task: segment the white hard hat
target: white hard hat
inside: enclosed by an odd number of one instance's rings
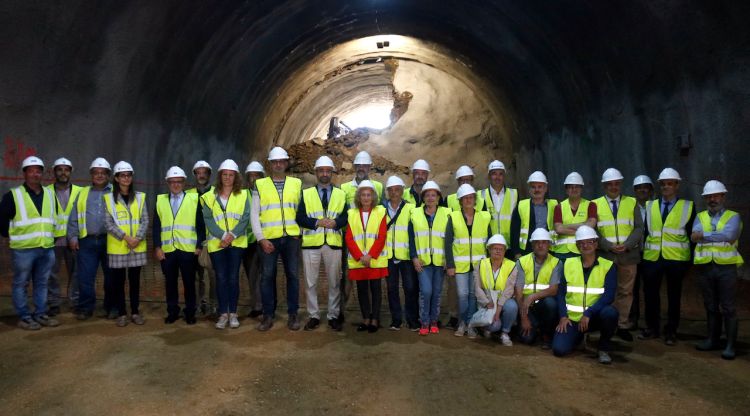
[[[650,177],[646,175],[640,175],[636,177],[635,178],[633,182],[633,187],[644,184],[649,184],[653,186],[653,183]]]
[[[53,164],[53,168],[57,166],[67,166],[71,168],[72,170],[73,166],[72,163],[69,159],[62,157],[57,159],[56,159]]]
[[[39,158],[35,156],[30,156],[25,158],[22,162],[22,169],[25,169],[26,167],[33,166],[38,166],[42,168],[44,168],[44,164],[42,160]]]
[[[236,172],[239,173],[239,167],[237,163],[234,160],[230,159],[225,159],[220,165],[218,169],[218,171],[225,170],[231,170]]]
[[[327,156],[323,155],[318,158],[315,163],[314,168],[316,169],[322,167],[329,167],[335,170],[335,166],[331,158]]]
[[[89,169],[90,170],[94,168],[103,168],[111,171],[112,170],[109,162],[105,159],[101,157],[96,157],[92,162]]]
[[[460,199],[465,196],[468,195],[472,194],[476,194],[476,191],[471,184],[463,184],[458,188],[457,193],[457,198]]]
[[[489,248],[492,245],[501,244],[507,247],[507,243],[503,235],[501,234],[496,234],[491,237],[488,240],[485,246]]]
[[[607,168],[602,175],[601,183],[625,179],[621,173],[618,169],[614,168]]]
[[[255,172],[259,172],[265,174],[265,171],[263,167],[260,163],[256,161],[253,161],[248,164],[246,168],[245,173]]]
[[[455,179],[458,179],[462,177],[469,176],[474,176],[474,172],[473,171],[469,166],[463,165],[458,168],[455,174]]]
[[[505,166],[502,161],[496,160],[494,160],[488,164],[488,173],[493,170],[499,169],[506,170]]]
[[[552,241],[551,235],[549,231],[543,228],[536,228],[532,234],[531,233],[530,241]]]
[[[423,185],[422,189],[421,194],[423,194],[428,190],[435,190],[439,193],[441,193],[441,191],[439,185],[435,182],[431,180],[429,180]]]
[[[400,177],[396,176],[390,176],[387,180],[386,184],[386,188],[389,188],[393,186],[398,186],[405,187],[405,183]]]
[[[371,157],[368,152],[364,151],[360,151],[355,157],[353,163],[353,164],[358,165],[370,165],[373,163]]]
[[[724,184],[717,180],[708,180],[704,186],[702,196],[724,193],[728,192]]]
[[[592,228],[586,225],[581,225],[576,231],[575,235],[576,241],[586,240],[591,239],[598,238],[596,231]]]
[[[667,168],[663,169],[660,173],[657,180],[661,181],[662,180],[676,180],[680,181],[682,180],[679,174],[675,169],[671,168]]]
[[[126,172],[134,172],[133,168],[131,164],[125,161],[120,161],[114,165],[114,173],[116,174]]]
[[[289,159],[289,156],[286,150],[280,147],[276,146],[276,147],[272,148],[270,152],[269,151],[268,159],[269,161],[278,160]]]
[[[370,180],[364,180],[360,182],[357,187],[358,190],[364,188],[369,188],[373,190],[373,192],[376,192],[376,190],[373,184]]]
[[[212,169],[209,163],[203,160],[198,160],[194,165],[192,169],[192,170],[194,173],[196,169],[201,168],[207,168],[210,172]]]
[[[578,185],[583,186],[584,182],[582,176],[578,173],[576,172],[572,172],[565,178],[564,185]]]
[[[185,178],[187,177],[184,171],[184,170],[177,166],[173,166],[168,169],[168,170],[165,176],[165,180],[172,178]]]
[[[414,170],[424,170],[428,172],[430,172],[430,167],[428,163],[423,159],[417,159],[413,164],[411,168],[412,172]]]
[[[539,171],[534,171],[528,178],[527,183],[537,182],[546,184],[548,183],[546,175],[543,172]]]

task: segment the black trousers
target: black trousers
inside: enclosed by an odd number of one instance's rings
[[[677,261],[660,258],[657,262],[644,260],[643,264],[644,276],[643,280],[645,300],[645,315],[647,328],[656,334],[660,334],[661,312],[660,291],[663,278],[666,278],[668,309],[665,330],[668,334],[676,334],[680,319],[681,300],[683,279],[690,265],[689,261]]]
[[[367,280],[357,280],[356,283],[360,307],[363,319],[368,320],[366,319],[380,320],[380,312],[382,300],[381,278],[377,279]]]
[[[124,288],[126,277],[129,283],[129,294],[131,310],[131,314],[139,314],[140,273],[142,267],[115,268],[111,268],[112,284],[111,308],[117,308],[119,316],[127,315],[125,299],[125,290]]]
[[[637,273],[635,279],[633,290],[633,301],[631,305],[631,309],[629,313],[629,320],[633,325],[637,326],[640,318],[640,305],[643,289],[644,263],[643,261],[637,265]]]
[[[165,258],[161,263],[162,271],[165,277],[165,287],[168,315],[172,316],[176,316],[180,314],[179,299],[179,286],[178,282],[179,276],[181,273],[183,282],[185,305],[184,313],[186,317],[194,317],[196,308],[196,288],[195,281],[197,265],[197,256],[192,252],[187,252],[178,250],[169,253],[165,253]]]

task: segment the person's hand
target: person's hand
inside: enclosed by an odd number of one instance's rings
[[[369,254],[364,254],[360,259],[360,263],[362,264],[366,267],[370,267],[370,264],[371,258]]]
[[[322,220],[321,226],[328,229],[332,229],[335,228],[336,225],[335,220],[327,218],[326,218]]]
[[[556,332],[561,333],[567,333],[567,330],[568,326],[572,325],[571,322],[568,317],[564,317],[560,318],[559,322],[556,328]]]
[[[587,332],[590,318],[586,316],[583,316],[579,322],[578,329],[579,327],[580,332]]]
[[[496,310],[493,318],[493,322],[496,322],[500,320],[500,316],[502,311],[502,307],[500,305]]]
[[[233,241],[236,238],[230,233],[225,233],[225,234],[222,239],[222,242],[225,242],[227,247],[228,246],[231,245]]]
[[[696,243],[703,239],[703,233],[699,231],[694,231],[696,232],[692,232],[691,237],[691,241]]]
[[[422,261],[418,258],[414,258],[412,261],[416,272],[420,274],[423,270],[423,265]]]
[[[456,269],[454,267],[452,268],[447,268],[446,271],[449,277],[455,277],[456,273]]]
[[[485,307],[488,309],[493,309],[495,306],[495,302],[492,300],[490,300],[488,304]]]
[[[530,307],[536,300],[536,294],[532,294],[528,296],[525,296],[522,304],[521,311],[521,317],[526,316],[528,315],[528,311]]]
[[[79,249],[79,244],[78,240],[73,240],[69,241],[68,245],[71,251],[78,251]]]
[[[525,337],[529,336],[531,332],[532,326],[528,316],[522,316],[521,321],[521,335]]]
[[[201,252],[202,252],[202,248],[201,247],[197,247],[194,252],[196,256],[200,256]]]
[[[134,249],[139,245],[140,241],[138,238],[127,236],[124,237],[124,238],[127,243],[127,244],[130,249]]]
[[[625,246],[622,244],[618,244],[613,246],[612,245],[611,251],[617,254],[620,254],[625,252],[626,250]]]
[[[156,247],[154,251],[155,257],[157,260],[162,261],[165,259],[165,254],[161,247]]]
[[[271,254],[274,250],[275,249],[273,245],[269,240],[265,239],[259,241],[259,242],[264,253],[269,254]]]

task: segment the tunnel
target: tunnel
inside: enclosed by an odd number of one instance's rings
[[[585,196],[600,196],[599,176],[610,165],[620,168],[628,181],[642,172],[654,178],[663,167],[672,166],[683,175],[682,194],[700,203],[700,190],[707,179],[720,179],[729,186],[728,205],[746,217],[750,207],[747,170],[750,99],[750,7],[740,1],[451,1],[383,0],[231,1],[8,1],[0,3],[0,57],[0,133],[4,139],[3,185],[6,190],[19,178],[20,160],[32,152],[49,161],[64,155],[75,163],[74,180],[87,183],[87,164],[96,156],[133,162],[139,185],[153,194],[163,189],[163,172],[173,164],[188,169],[199,158],[216,165],[229,156],[243,166],[253,159],[262,160],[273,145],[288,147],[315,139],[325,140],[330,118],[386,118],[358,147],[390,161],[406,179],[411,162],[420,157],[431,163],[435,179],[449,190],[456,189],[453,174],[460,164],[468,164],[478,172],[478,184],[484,187],[487,162],[499,158],[508,166],[508,183],[524,192],[527,174],[536,169],[548,173],[551,197],[563,197],[562,180],[569,171],[578,170],[586,180]]]

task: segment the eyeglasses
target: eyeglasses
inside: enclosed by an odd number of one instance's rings
[[[119,173],[117,176],[121,178],[132,178],[133,174],[131,173]]]
[[[590,239],[586,240],[579,240],[577,243],[582,246],[586,246],[595,244],[597,241],[597,239]]]

